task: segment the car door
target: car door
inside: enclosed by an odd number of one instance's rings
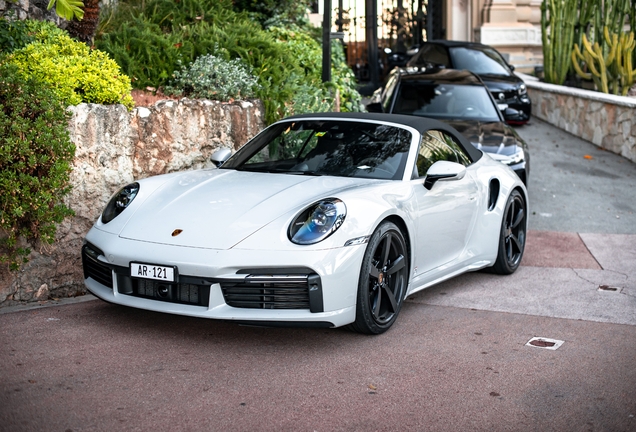
[[[416,279],[435,269],[442,267],[458,258],[464,249],[468,236],[473,228],[478,208],[478,188],[472,176],[467,174],[461,179],[437,181],[429,191],[424,185],[426,173],[432,164],[441,160],[456,162],[468,167],[471,163],[469,157],[457,143],[455,137],[444,131],[431,130],[424,134],[419,149],[417,162],[413,174],[414,194],[416,198],[416,238],[415,253]]]

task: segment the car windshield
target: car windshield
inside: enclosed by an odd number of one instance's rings
[[[413,135],[408,130],[393,126],[374,123],[351,121],[317,120],[298,120],[278,123],[267,129],[248,143],[226,162],[221,168],[247,171],[307,175],[323,175],[383,179],[401,179]]]
[[[465,69],[480,75],[501,75],[510,76],[511,72],[506,63],[498,52],[492,49],[477,50],[464,47],[454,47],[449,49],[453,62],[454,69]]]
[[[441,84],[424,81],[404,81],[401,85],[394,104],[393,113],[415,115],[443,119],[460,119],[486,121],[500,121],[496,107],[490,97],[487,88],[481,86],[471,85]]]

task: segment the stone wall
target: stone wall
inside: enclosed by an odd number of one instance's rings
[[[554,125],[574,135],[589,141],[602,148],[623,156],[636,163],[636,98],[610,95],[594,91],[573,88],[543,83],[533,77],[520,74],[526,83],[530,97],[533,103],[533,115]]]
[[[51,10],[47,10],[48,4],[48,0],[0,0],[0,16],[8,16],[12,14],[19,19],[23,20],[26,19],[47,20],[55,22],[59,26],[65,27],[66,21],[56,15],[54,6]]]
[[[80,295],[84,292],[80,250],[83,238],[98,216],[112,194],[122,186],[136,179],[164,173],[212,166],[209,157],[214,150],[221,147],[237,149],[264,127],[263,119],[264,111],[261,101],[223,103],[214,101],[181,99],[180,101],[160,101],[150,108],[140,107],[129,112],[122,105],[106,106],[94,104],[82,104],[69,108],[73,114],[69,127],[71,139],[77,147],[71,181],[74,190],[65,199],[66,204],[75,211],[75,216],[64,221],[58,228],[57,239],[53,245],[38,246],[30,256],[30,261],[17,273],[10,273],[5,265],[0,267],[0,306],[7,306],[17,302],[42,301],[47,299]]]

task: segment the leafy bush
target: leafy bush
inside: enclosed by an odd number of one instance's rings
[[[29,35],[27,27],[24,21],[13,19],[8,19],[4,17],[0,17],[0,53],[7,53],[25,46],[33,41],[33,37]]]
[[[9,53],[17,49],[20,49],[35,41],[46,41],[56,35],[65,34],[64,30],[60,29],[53,23],[49,21],[33,20],[19,20],[11,18],[0,17],[0,53]]]
[[[168,94],[184,95],[196,98],[202,98],[226,101],[233,99],[242,99],[254,97],[255,91],[259,89],[257,78],[252,75],[248,67],[239,58],[227,61],[227,59],[208,54],[199,57],[189,65],[174,73],[174,79],[171,86],[165,88]]]
[[[74,213],[62,203],[62,197],[70,191],[69,178],[75,148],[70,139],[67,127],[70,114],[66,111],[66,107],[52,90],[35,78],[22,76],[14,65],[0,65],[0,188],[3,192],[0,196],[0,262],[9,263],[11,269],[17,269],[30,253],[29,248],[20,247],[20,238],[32,241],[39,240],[51,244],[55,238],[56,224]]]
[[[331,47],[332,55],[332,80],[334,84],[339,91],[341,102],[341,111],[346,112],[361,112],[365,109],[362,103],[362,97],[357,90],[357,81],[353,72],[346,62],[343,45],[338,41],[334,40]]]
[[[149,0],[143,10],[135,10],[131,4],[121,3],[118,9],[104,20],[110,24],[102,28],[103,34],[96,39],[96,46],[109,53],[132,79],[134,88],[157,87],[167,87],[178,65],[191,63],[201,55],[211,54],[229,59],[241,58],[249,66],[261,85],[256,95],[265,103],[266,120],[271,123],[285,114],[285,105],[293,96],[293,88],[289,86],[289,77],[299,66],[291,54],[268,33],[244,14],[233,12],[230,1],[226,6],[214,0],[184,0],[178,3],[165,0]]]
[[[191,63],[201,56],[211,54],[228,60],[240,58],[258,79],[259,87],[255,95],[264,102],[267,123],[293,113],[322,111],[333,108],[334,85],[341,90],[342,106],[359,111],[360,97],[356,90],[352,73],[334,59],[333,83],[323,84],[321,80],[321,64],[322,52],[319,43],[298,27],[293,31],[273,27],[266,31],[246,13],[234,11],[231,0],[151,0],[144,2],[121,0],[116,8],[106,12],[100,32],[96,40],[96,46],[110,54],[131,78],[134,88],[166,87],[181,64]]]
[[[339,92],[341,101],[341,111],[358,112],[363,110],[362,99],[356,88],[356,81],[353,73],[346,63],[343,47],[339,41],[331,41],[331,48],[332,55],[331,82],[322,83],[322,45],[308,33],[297,27],[288,28],[270,27],[268,31],[275,36],[276,40],[283,44],[297,61],[304,71],[301,88],[294,92],[294,109],[290,113],[285,114],[326,111],[333,108],[333,99],[336,88]],[[310,102],[312,97],[316,104],[301,104],[297,106],[298,99]],[[324,108],[328,100],[329,108]],[[317,89],[312,92],[311,87]]]
[[[97,50],[92,50],[84,44],[74,40],[64,33],[43,36],[44,41],[36,41],[8,55],[5,59],[18,67],[24,76],[35,78],[49,85],[60,98],[62,102],[68,105],[76,105],[82,102],[90,103],[113,104],[121,103],[130,108],[134,107],[134,102],[130,94],[131,88],[130,79],[122,73],[118,65],[104,52]]]
[[[238,11],[247,11],[251,17],[262,24],[266,28],[273,26],[280,27],[294,25],[303,25],[308,24],[307,12],[312,2],[308,0],[234,0],[234,9]]]

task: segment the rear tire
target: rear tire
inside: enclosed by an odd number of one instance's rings
[[[383,222],[371,236],[363,260],[359,280],[356,309],[356,319],[348,328],[364,334],[381,334],[390,328],[397,318],[405,296],[407,287],[409,259],[405,240],[399,228],[391,222]]]
[[[526,222],[527,214],[525,201],[519,191],[515,190],[509,196],[505,206],[499,240],[498,255],[494,265],[491,268],[493,273],[505,275],[514,273],[519,266],[522,259],[525,247],[526,237]]]

